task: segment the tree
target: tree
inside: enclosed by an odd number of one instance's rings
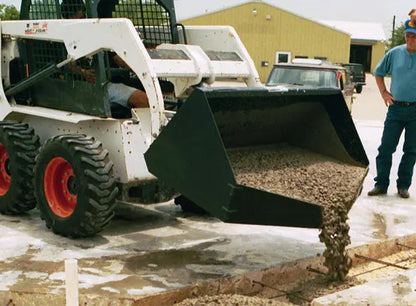
[[[390,49],[394,48],[394,47],[405,43],[405,39],[403,31],[405,30],[405,25],[403,22],[401,25],[394,30],[394,32],[392,32],[392,35],[388,41],[388,49]]]
[[[0,16],[1,20],[18,20],[19,18],[19,12],[14,5],[12,5],[0,4]]]

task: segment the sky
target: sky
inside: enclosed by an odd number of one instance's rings
[[[406,0],[309,0],[258,0],[256,1],[268,3],[306,18],[317,21],[322,20],[336,20],[349,21],[372,22],[381,22],[388,38],[393,25],[393,16],[396,16],[396,27],[407,19],[407,15],[411,8],[416,7],[416,1]],[[194,16],[216,11],[246,2],[250,2],[247,0],[174,0],[176,9],[177,19],[182,20]],[[13,5],[20,9],[20,0],[0,0],[0,2],[9,5]]]
[[[16,8],[20,9],[20,5],[21,1],[19,0],[0,0],[0,3],[3,4],[10,5],[14,5]]]

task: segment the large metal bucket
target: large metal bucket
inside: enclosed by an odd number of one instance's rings
[[[337,90],[315,90],[282,92],[269,90],[265,88],[195,88],[192,94],[146,152],[145,157],[149,171],[202,208],[225,222],[303,227],[319,227],[322,222],[322,205],[301,200],[285,195],[265,191],[260,188],[254,188],[237,184],[228,153],[235,148],[254,147],[262,148],[265,146],[285,143],[317,153],[350,165],[355,165],[367,170],[368,160],[341,92]],[[352,192],[358,197],[366,172],[364,171]]]

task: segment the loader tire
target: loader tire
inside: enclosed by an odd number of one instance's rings
[[[19,214],[30,210],[36,207],[36,202],[34,194],[33,177],[33,170],[35,163],[35,159],[39,146],[39,137],[34,134],[34,130],[27,125],[29,124],[12,121],[2,121],[0,124],[0,212],[4,214]]]
[[[176,205],[180,205],[183,212],[188,213],[203,215],[208,214],[208,212],[184,196],[182,195],[178,197],[174,199],[174,201]]]
[[[357,85],[356,87],[356,91],[357,93],[361,93],[363,88],[363,86],[361,85]]]
[[[53,137],[44,143],[36,159],[35,174],[35,192],[41,216],[47,227],[52,229],[54,233],[65,236],[76,237],[88,237],[100,232],[111,220],[114,216],[114,208],[118,192],[113,175],[113,163],[109,160],[108,151],[102,148],[102,144],[91,137],[75,134],[77,135],[61,135]]]

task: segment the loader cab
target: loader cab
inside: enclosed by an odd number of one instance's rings
[[[90,57],[86,57],[76,61],[80,71],[95,71],[94,77],[87,80],[81,73],[74,72],[74,69],[69,69],[68,65],[63,67],[58,71],[39,81],[27,91],[14,97],[17,103],[46,107],[104,117],[126,118],[131,116],[131,111],[109,102],[107,90],[108,82],[123,83],[130,86],[142,89],[139,79],[126,69],[116,69],[111,62],[110,51],[102,51]],[[153,48],[162,43],[174,43],[178,42],[173,0],[156,0],[152,1],[140,0],[58,0],[54,1],[46,0],[22,0],[20,19],[25,20],[60,19],[67,19],[72,12],[78,12],[81,8],[83,12],[74,18],[130,18],[147,48]],[[67,57],[66,49],[63,43],[38,40],[23,39],[18,42],[20,58],[13,63],[14,69],[12,80],[16,82],[43,71],[52,65],[64,61]],[[170,84],[166,84],[167,89],[171,91]]]
[[[143,41],[144,45],[148,48],[153,48],[162,43],[178,43],[179,40],[173,0],[154,0],[150,1],[142,0],[103,0],[96,2],[91,2],[92,18],[127,18],[131,20]]]
[[[126,18],[130,19],[140,34],[145,46],[151,48],[163,43],[178,43],[179,40],[177,28],[183,25],[177,24],[174,9],[174,0],[83,0],[70,0],[70,4],[66,6],[73,10],[78,6],[82,6],[85,14],[79,18]],[[20,16],[21,20],[61,19],[67,19],[68,17],[62,10],[64,0],[58,0],[54,1],[46,0],[22,0]]]

